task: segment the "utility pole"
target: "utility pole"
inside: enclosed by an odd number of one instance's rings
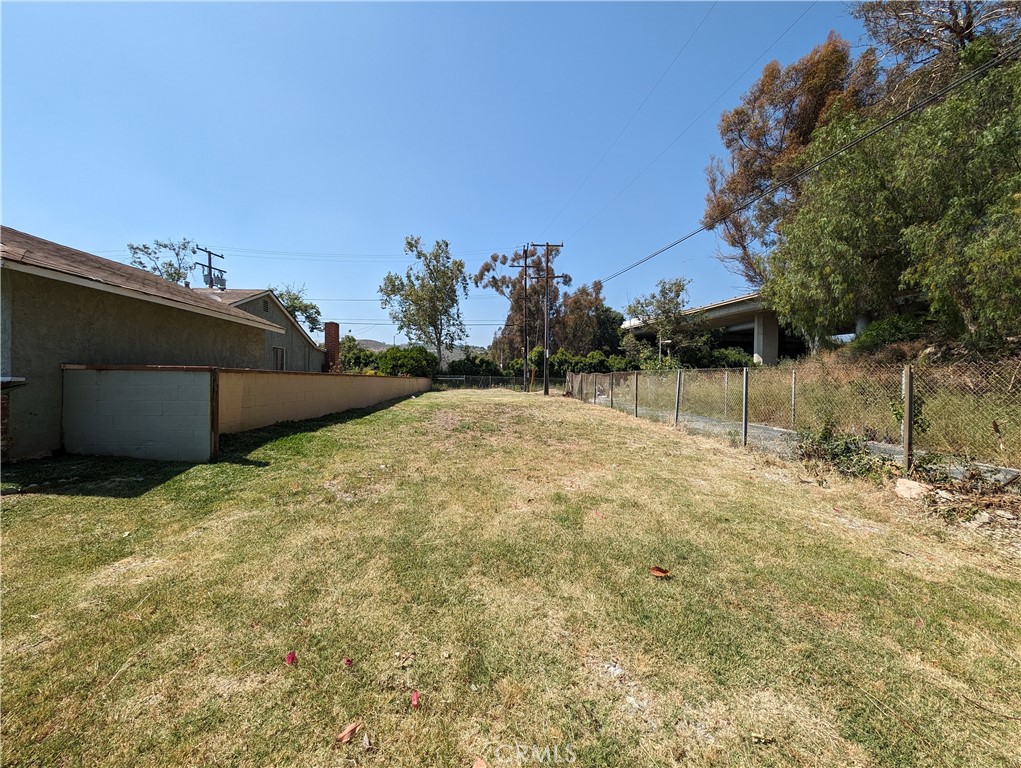
[[[563,247],[563,241],[559,244],[552,244],[547,242],[543,244],[545,261],[544,272],[545,287],[544,300],[544,338],[543,361],[543,391],[545,396],[549,396],[549,355],[550,339],[549,316],[550,281],[554,279],[561,279],[565,275],[550,275],[550,249],[554,247],[559,249]],[[538,247],[540,244],[533,243],[532,246]]]
[[[528,348],[527,325],[527,298],[528,276],[528,246],[527,244],[522,247],[523,255],[523,261],[522,265],[524,284],[524,293],[522,307],[523,356],[523,391],[528,393]],[[513,258],[511,262],[513,265]]]
[[[225,270],[212,267],[212,259],[214,256],[222,259],[226,258],[223,255],[215,253],[208,249],[196,246],[196,250],[207,254],[207,263],[203,264],[198,262],[194,262],[195,266],[205,269],[204,280],[207,287],[211,289],[218,286],[222,288],[226,289]],[[214,272],[219,273],[214,278]]]

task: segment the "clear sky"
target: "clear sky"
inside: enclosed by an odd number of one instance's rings
[[[716,128],[721,111],[734,106],[771,58],[790,64],[835,30],[858,47],[863,32],[842,3],[145,3],[73,4],[4,2],[2,12],[2,221],[7,226],[106,257],[127,261],[126,243],[188,237],[225,255],[229,288],[303,284],[324,314],[358,337],[393,342],[395,329],[378,303],[378,287],[387,271],[403,272],[410,260],[401,253],[406,234],[420,235],[426,244],[445,238],[472,274],[492,251],[510,253],[526,241],[565,241],[558,267],[580,284],[605,277],[698,227],[704,204],[706,163],[721,148]],[[653,290],[658,278],[688,277],[691,304],[711,303],[749,290],[714,259],[716,237],[704,233],[604,285],[608,304],[623,312],[630,298]],[[474,344],[487,345],[508,311],[505,299],[473,288],[462,308]]]

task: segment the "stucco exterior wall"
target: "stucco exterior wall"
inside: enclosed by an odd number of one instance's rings
[[[219,371],[219,430],[221,434],[240,432],[284,421],[307,419],[356,408],[370,407],[379,403],[426,391],[432,386],[430,378],[366,376],[334,374],[302,374],[266,371]]]
[[[286,334],[266,333],[263,357],[263,364],[258,367],[268,370],[274,370],[274,347],[280,347],[286,350],[285,371],[322,372],[325,352],[310,343],[303,333],[296,328],[290,315],[280,309],[276,302],[266,297],[236,304],[236,308],[277,325],[285,330]]]
[[[65,369],[63,373],[63,405],[62,418],[64,445],[67,451],[77,454],[127,456],[150,459],[205,462],[213,455],[216,436],[212,430],[211,407],[211,370],[119,370]]]
[[[61,446],[61,363],[100,365],[185,365],[259,368],[262,364],[265,341],[265,330],[148,302],[3,269],[5,314],[10,309],[10,328],[4,332],[10,345],[10,374],[27,378],[27,385],[9,392],[9,459],[46,455]]]

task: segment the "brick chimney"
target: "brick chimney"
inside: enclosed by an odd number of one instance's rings
[[[339,323],[329,321],[324,323],[326,356],[325,363],[325,371],[329,372],[333,371],[338,361],[340,336],[339,331]]]

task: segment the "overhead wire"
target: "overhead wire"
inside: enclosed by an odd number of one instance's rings
[[[720,216],[627,266],[602,279],[603,284],[645,263],[700,233],[714,228],[731,215],[747,209],[763,198],[796,181],[845,152],[929,105],[1015,55],[1021,52],[1021,43],[1003,52],[993,59],[913,105],[905,109],[830,153],[797,172],[777,182],[738,206],[733,208],[725,215]]]
[[[609,153],[617,143],[673,67],[715,8],[719,1],[713,3],[685,41],[670,63],[615,137],[592,168],[549,223],[542,230],[540,238],[544,236],[546,232],[561,215],[584,187],[595,172],[601,165]]]
[[[565,240],[570,240],[606,210],[657,162],[718,102],[791,30],[819,1],[812,3],[768,46],[708,105],[661,151],[633,178],[621,189],[601,208],[568,236]]]

